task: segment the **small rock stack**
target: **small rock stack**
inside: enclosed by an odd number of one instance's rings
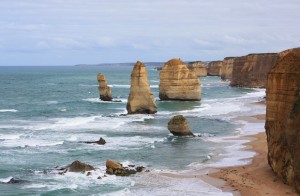
[[[99,86],[98,88],[100,93],[100,99],[104,101],[112,101],[112,93],[110,88],[107,83],[107,81],[104,75],[100,73],[98,73],[97,78]]]

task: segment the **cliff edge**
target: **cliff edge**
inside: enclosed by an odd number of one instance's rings
[[[282,179],[284,183],[294,186],[300,195],[300,48],[296,48],[281,52],[275,65],[268,74],[267,82],[266,95],[267,110],[266,111],[266,120],[265,127],[267,136],[268,148],[268,162],[275,174]]]

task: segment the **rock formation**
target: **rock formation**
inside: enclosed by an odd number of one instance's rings
[[[135,167],[136,166],[132,165],[128,167],[122,167],[124,166],[120,163],[112,160],[107,160],[106,163],[106,173],[111,175],[122,176],[130,176],[128,175],[136,174],[138,172],[143,172],[141,171],[145,168],[143,166],[139,166]],[[130,167],[132,168],[129,168]]]
[[[84,143],[91,144],[95,144],[102,145],[106,144],[106,142],[101,136],[100,139],[97,141],[88,141]]]
[[[80,162],[80,161],[77,160],[75,161],[70,165],[69,164],[68,171],[71,172],[82,172],[94,170],[94,167],[85,163]]]
[[[236,57],[227,57],[223,59],[222,65],[220,71],[220,75],[222,80],[231,80],[232,77],[233,65],[235,58]]]
[[[100,73],[98,73],[97,78],[99,86],[98,88],[100,93],[100,99],[104,101],[111,101],[112,99],[112,95],[111,90],[107,83],[107,81],[104,75]]]
[[[15,178],[12,177],[11,179],[6,182],[1,182],[0,180],[0,184],[16,184],[29,183],[29,181],[25,180],[23,180]]]
[[[190,131],[188,121],[186,118],[181,115],[177,115],[173,117],[172,117],[170,121],[168,123],[168,130],[175,136],[194,136],[194,134]]]
[[[150,90],[150,86],[148,82],[147,73],[145,65],[139,61],[137,61],[132,71],[131,76],[131,80],[130,93],[128,98],[127,107],[128,114],[134,114],[138,113],[143,114],[153,114],[157,112],[157,107],[155,103],[154,95],[152,94]]]
[[[197,77],[202,77],[207,76],[207,72],[206,65],[204,62],[200,61],[195,61],[197,62],[189,62],[187,66],[188,68],[189,69],[196,74]]]
[[[162,100],[200,100],[201,95],[201,87],[199,78],[193,72],[189,70],[184,62],[179,59],[172,59],[164,64],[163,68],[160,72],[159,97]]]
[[[277,62],[268,75],[267,81],[266,96],[267,109],[266,112],[266,122],[265,126],[268,144],[268,162],[275,174],[283,180],[287,184],[294,186],[300,195],[300,48],[297,48],[284,51],[279,53]]]
[[[232,77],[230,85],[233,86],[247,87],[254,88],[265,88],[266,86],[267,74],[271,69],[274,65],[277,59],[277,54],[275,53],[268,53],[264,54],[250,54],[246,56],[239,57],[234,59]]]
[[[211,76],[220,76],[220,70],[222,66],[223,61],[211,61],[208,65],[208,75]]]

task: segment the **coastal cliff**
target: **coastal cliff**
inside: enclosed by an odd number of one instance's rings
[[[266,53],[264,54],[250,54],[246,56],[238,57],[234,59],[232,75],[232,77],[230,85],[233,86],[247,87],[254,88],[265,88],[266,86],[267,74],[271,69],[274,65],[277,59],[277,54],[275,53]]]
[[[157,107],[155,103],[154,96],[150,91],[150,87],[148,81],[148,77],[145,65],[139,61],[137,61],[132,71],[131,76],[131,80],[130,93],[128,98],[127,107],[128,114],[138,114],[136,113],[145,114],[153,114],[157,112]]]
[[[207,76],[207,72],[206,65],[204,62],[200,61],[195,61],[197,62],[189,62],[187,65],[188,69],[189,69],[196,74],[197,77],[202,77]]]
[[[159,97],[162,100],[200,100],[201,96],[201,90],[200,81],[198,77],[193,72],[188,69],[186,65],[182,60],[178,59],[172,59],[164,64],[163,68],[160,72]]]
[[[98,88],[100,93],[100,99],[104,101],[112,101],[112,93],[110,88],[107,83],[107,81],[104,75],[100,73],[98,73],[97,78],[99,86]]]
[[[222,65],[220,71],[220,75],[222,80],[231,80],[232,76],[233,66],[234,61],[236,57],[227,57],[223,59]]]
[[[220,76],[220,70],[222,66],[223,61],[211,61],[208,65],[208,71],[207,69],[208,73],[206,73],[210,76]]]
[[[268,162],[275,174],[283,180],[287,184],[294,186],[300,195],[300,48],[292,49],[281,52],[275,65],[268,74],[267,82],[266,95],[267,110],[266,111],[266,122],[265,126],[268,144]]]

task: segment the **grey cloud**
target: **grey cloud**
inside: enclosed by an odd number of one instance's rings
[[[58,49],[64,58],[60,59],[67,64],[69,62],[90,60],[100,62],[126,62],[144,58],[150,61],[161,61],[173,56],[181,57],[187,60],[209,60],[218,59],[228,56],[241,55],[254,52],[276,52],[291,47],[299,46],[300,40],[300,30],[297,25],[300,21],[300,4],[298,0],[254,0],[250,1],[238,0],[211,0],[207,1],[193,0],[116,0],[112,1],[98,0],[91,0],[87,1],[81,0],[12,0],[1,2],[0,13],[1,19],[0,23],[1,51],[0,58],[2,62],[14,64],[15,58],[10,58],[28,50],[32,56],[23,60],[34,59],[29,63],[38,63],[39,58],[35,58],[34,51],[39,55],[43,52],[43,58],[51,59]]]

